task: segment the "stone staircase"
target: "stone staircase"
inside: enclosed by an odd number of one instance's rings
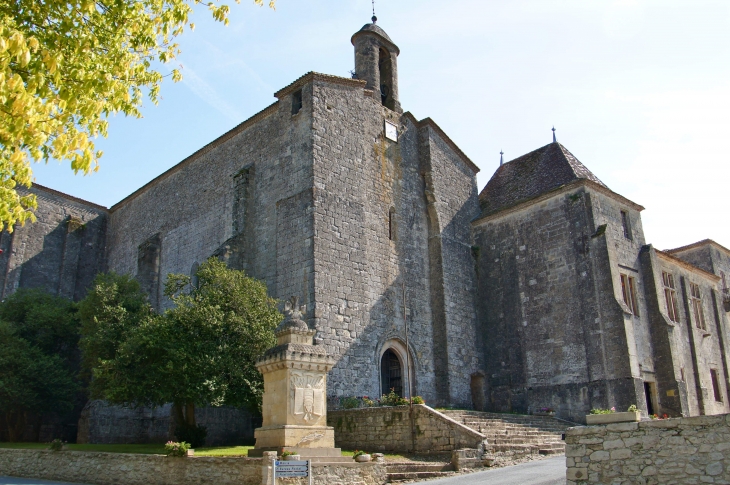
[[[488,444],[484,452],[492,458],[495,465],[511,464],[522,459],[528,455],[551,455],[564,453],[565,445],[562,436],[566,429],[573,425],[548,416],[520,415],[456,410],[439,412],[463,425],[486,436]],[[391,462],[387,464],[388,483],[408,482],[449,476],[457,473],[452,462],[411,462]],[[479,460],[479,467],[483,463]]]
[[[452,464],[448,462],[432,462],[428,463],[410,462],[391,462],[386,465],[388,483],[410,482],[411,481],[435,478],[447,477],[455,474],[455,470]]]
[[[519,455],[536,454],[547,455],[564,453],[565,447],[562,437],[565,430],[572,425],[549,416],[520,415],[457,410],[440,412],[466,426],[485,435],[488,441],[487,452],[518,456]]]

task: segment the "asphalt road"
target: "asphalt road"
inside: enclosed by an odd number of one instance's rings
[[[518,465],[451,477],[443,479],[418,482],[423,484],[434,485],[560,485],[566,485],[566,474],[565,455],[557,457],[534,461]]]
[[[75,483],[73,484],[66,482],[49,481],[40,479],[22,478],[10,477],[4,476],[0,476],[0,485],[84,485]]]

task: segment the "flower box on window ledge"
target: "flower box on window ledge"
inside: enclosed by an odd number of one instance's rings
[[[592,414],[586,415],[586,423],[589,425],[607,424],[623,422],[637,422],[641,420],[641,411],[633,411],[631,412],[614,412],[606,414]]]

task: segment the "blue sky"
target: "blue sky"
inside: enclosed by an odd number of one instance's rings
[[[377,0],[376,9],[380,24],[400,48],[399,81],[401,105],[418,118],[432,117],[482,170],[477,180],[480,191],[498,166],[501,148],[507,161],[549,143],[553,124],[560,142],[613,190],[646,207],[642,215],[647,241],[664,250],[709,237],[730,248],[729,200],[730,166],[726,140],[730,139],[730,1],[530,0]],[[161,104],[144,106],[144,119],[111,118],[109,137],[96,143],[105,153],[98,172],[90,176],[74,176],[68,166],[55,163],[33,165],[36,182],[109,207],[195,151],[275,101],[273,93],[310,70],[348,77],[354,63],[350,38],[371,16],[370,0],[278,0],[276,11],[254,6],[251,0],[242,0],[240,5],[231,2],[231,21],[228,28],[212,21],[204,7],[195,13],[196,30],[180,37],[184,81],[163,83]]]

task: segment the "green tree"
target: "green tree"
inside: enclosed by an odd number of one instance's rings
[[[94,369],[94,380],[100,384],[94,388],[100,397],[114,403],[132,403],[154,406],[172,402],[177,422],[191,428],[196,427],[195,407],[199,405],[229,405],[259,411],[263,392],[262,376],[255,368],[255,360],[275,344],[274,330],[282,317],[262,282],[246,276],[244,272],[229,269],[217,259],[209,259],[198,268],[195,287],[188,275],[168,274],[165,292],[175,306],[161,315],[150,315],[128,333],[118,346],[116,354],[112,359],[100,359]]]
[[[47,413],[62,415],[72,410],[75,404],[83,398],[82,385],[78,378],[79,356],[77,345],[79,334],[79,326],[74,305],[71,301],[51,295],[42,291],[21,289],[0,304],[0,415],[3,427],[7,432],[9,441],[19,440],[28,424],[33,425],[37,441],[42,417]]]
[[[131,330],[137,327],[154,313],[148,301],[147,295],[142,291],[138,281],[128,275],[121,275],[111,272],[98,274],[92,284],[85,298],[78,303],[78,312],[81,324],[82,337],[79,344],[82,354],[82,367],[86,376],[102,361],[115,359],[120,344],[125,341]],[[97,378],[90,383],[92,397],[100,395],[105,384]]]
[[[139,117],[144,93],[156,104],[163,75],[159,64],[172,61],[180,52],[176,39],[186,27],[195,28],[189,21],[194,5],[207,5],[215,20],[228,24],[229,6],[197,0],[12,0],[0,2],[0,229],[12,230],[13,224],[35,219],[31,210],[37,206],[34,195],[21,196],[15,189],[18,184],[30,187],[32,179],[30,161],[47,161],[51,158],[70,162],[74,172],[87,174],[97,169],[97,162],[102,153],[95,150],[93,138],[107,135],[107,116],[117,113]],[[172,68],[169,72],[175,82],[181,78],[180,72]],[[264,0],[254,0],[255,4],[262,5]]]
[[[70,300],[50,294],[38,289],[19,289],[0,304],[0,320],[11,323],[16,330],[18,335],[32,345],[38,347],[45,355],[58,355],[63,361],[65,366],[75,373],[79,368],[79,353],[78,349],[79,331],[79,321],[74,303]]]

